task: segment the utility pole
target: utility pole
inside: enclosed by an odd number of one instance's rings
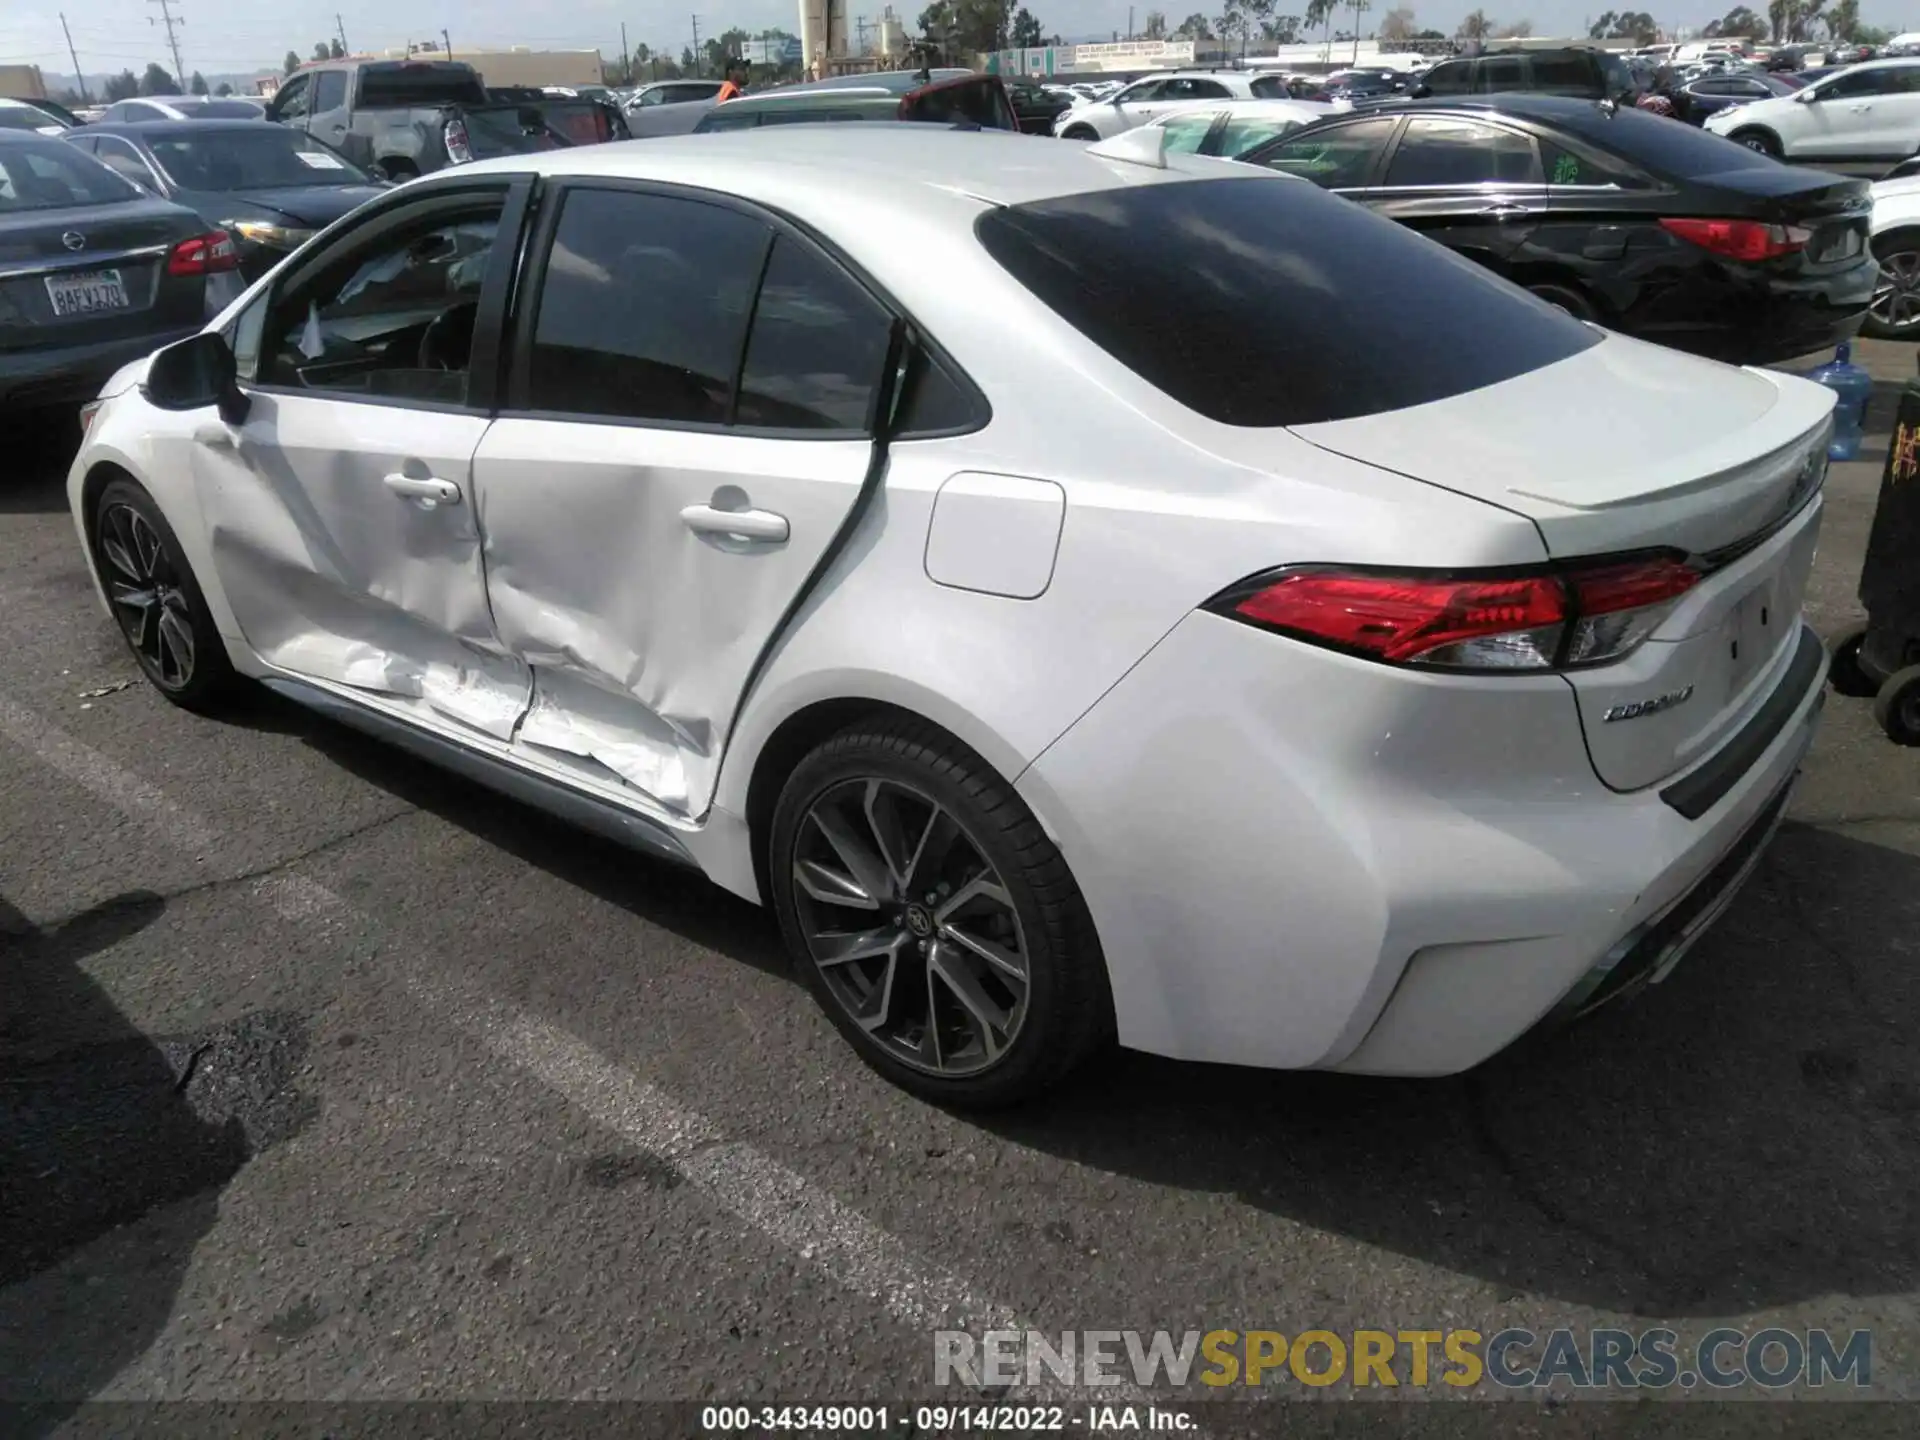
[[[696,14],[691,17],[693,41],[692,52],[696,75],[703,72],[703,61],[700,48],[699,27],[699,18]]]
[[[630,86],[634,83],[631,65],[631,53],[628,42],[626,25],[623,21],[621,25],[622,47],[622,84]]]
[[[168,42],[174,63],[174,79],[184,92],[187,82],[182,72],[182,64],[176,38],[174,32],[176,25],[185,26],[185,19],[176,20],[171,14],[170,7],[171,0],[148,0],[148,3],[160,5]]]
[[[1134,7],[1129,5],[1129,20],[1127,38],[1130,42],[1135,39],[1134,16]]]
[[[452,54],[450,41],[450,37],[447,30],[444,27],[442,31],[443,45],[443,50],[448,60],[452,60]]]
[[[68,27],[64,13],[60,12],[60,19],[69,50],[70,58],[75,67],[75,73],[83,104],[91,104],[90,100]]]
[[[343,52],[351,53],[344,31],[344,26],[340,14],[336,11],[336,30]]]

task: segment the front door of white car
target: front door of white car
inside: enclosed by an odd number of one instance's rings
[[[183,417],[214,567],[243,636],[262,659],[286,673],[368,693],[420,712],[422,720],[453,720],[501,740],[508,738],[531,697],[528,669],[501,644],[488,607],[472,470],[473,455],[490,423],[487,381],[498,339],[475,322],[508,279],[525,193],[504,179],[390,208],[295,268],[234,327],[236,359],[252,404],[243,425],[229,426],[206,411]]]
[[[544,258],[530,268],[517,326],[507,407],[482,440],[473,465],[491,609],[502,640],[532,671],[534,698],[516,739],[531,760],[568,766],[580,780],[626,789],[679,816],[704,814],[731,724],[753,670],[861,498],[874,453],[869,434],[892,339],[892,313],[813,242],[755,210],[632,186],[578,182],[550,196]]]
[[[1866,159],[1903,159],[1912,153],[1920,136],[1920,83],[1920,66],[1869,66],[1849,71],[1820,86],[1807,100],[1778,102],[1790,109],[1783,121],[1783,138],[1788,155],[1798,158]]]
[[[1169,82],[1164,78],[1150,78],[1126,87],[1092,110],[1087,118],[1105,138],[1142,125],[1164,112],[1167,106],[1159,100]],[[1103,115],[1097,112],[1102,107],[1108,112]]]

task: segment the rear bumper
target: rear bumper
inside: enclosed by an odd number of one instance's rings
[[[1593,777],[1568,688],[1556,677],[1492,681],[1416,676],[1302,646],[1207,615],[1191,617],[1023,775],[1018,785],[1063,849],[1092,911],[1108,964],[1122,1043],[1183,1059],[1398,1075],[1455,1074],[1496,1054],[1583,990],[1589,1002],[1623,962],[1670,958],[1666,922],[1702,921],[1684,936],[1690,944],[1734,887],[1715,872],[1748,836],[1756,858],[1812,735],[1824,678],[1790,666],[1778,687],[1793,692],[1770,740],[1694,819],[1652,788],[1616,794]]]
[[[81,346],[0,353],[0,408],[25,408],[46,405],[78,404],[94,397],[106,380],[125,364],[200,332],[201,325],[194,325]]]
[[[1624,310],[1618,328],[1633,336],[1729,363],[1745,365],[1770,364],[1830,348],[1858,333],[1879,272],[1869,253],[1858,262],[1836,271],[1799,276],[1743,273],[1725,264],[1708,265],[1682,284],[1664,288]]]

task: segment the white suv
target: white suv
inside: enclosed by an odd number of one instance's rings
[[[1063,138],[1091,141],[1110,138],[1144,124],[1162,114],[1197,101],[1263,98],[1287,98],[1283,80],[1277,76],[1232,72],[1202,72],[1152,75],[1135,81],[1102,100],[1087,101],[1062,114],[1054,123],[1054,134]]]
[[[1838,162],[1899,161],[1914,153],[1920,134],[1920,59],[1875,61],[1846,68],[1788,96],[1732,107],[1707,117],[1703,128],[1776,158]]]

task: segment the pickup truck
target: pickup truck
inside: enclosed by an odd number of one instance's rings
[[[358,165],[396,182],[474,160],[626,137],[617,110],[591,100],[547,98],[505,101],[490,95],[477,71],[465,63],[448,61],[358,61],[318,62],[296,71],[283,82],[268,108],[268,118],[298,128],[341,151]]]

